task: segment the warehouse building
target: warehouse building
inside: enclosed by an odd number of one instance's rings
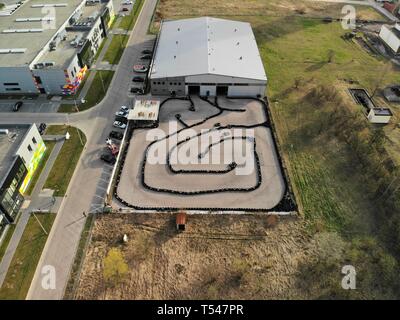
[[[95,55],[109,28],[114,18],[114,13],[112,0],[25,0],[12,10],[7,6],[0,11],[0,94],[39,94],[68,95],[76,92],[93,60]]]
[[[250,23],[207,17],[196,18],[162,22],[159,36],[157,42],[154,56],[149,75],[152,95],[192,95],[213,96],[217,95],[230,96],[244,96],[263,97],[266,89],[267,79],[256,41]]]
[[[390,48],[390,49],[393,53],[398,54],[400,51],[400,25],[396,24],[394,27],[390,27],[385,25],[382,25],[379,35],[380,39],[382,40],[386,47]]]
[[[26,191],[28,186],[37,167],[44,154],[46,147],[38,130],[35,124],[31,125],[1,125],[0,128],[0,238],[7,224],[13,223],[20,209],[24,199],[23,195]]]

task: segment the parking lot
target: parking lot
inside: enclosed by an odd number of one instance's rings
[[[23,105],[21,107],[17,112],[40,113],[46,113],[57,112],[59,105],[59,101],[50,101],[45,97],[36,97],[32,98],[32,97],[27,98],[22,96],[20,100],[16,99],[0,99],[0,112],[12,112],[14,104],[19,101],[23,101]]]
[[[140,59],[143,57],[148,56],[152,56],[154,47],[155,41],[154,37],[151,37],[140,46],[140,50],[132,67],[132,76],[131,80],[132,80],[128,95],[130,98],[134,98],[138,94],[146,94],[148,91],[148,85],[147,78],[148,70],[150,66],[152,59]],[[138,72],[134,70],[134,66],[138,65],[142,65],[146,68],[146,72]],[[133,81],[134,78],[143,78],[144,82]],[[138,90],[137,92],[134,90]]]

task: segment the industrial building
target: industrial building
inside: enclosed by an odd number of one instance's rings
[[[35,124],[31,125],[1,125],[0,128],[0,239],[4,229],[7,224],[13,223],[20,209],[24,199],[23,195],[26,191],[28,186],[37,167],[44,154],[46,147],[38,130]]]
[[[390,27],[385,25],[382,25],[379,35],[380,38],[387,47],[390,48],[393,53],[398,54],[400,51],[400,25],[396,23],[394,27]]]
[[[114,18],[114,12],[112,0],[26,0],[14,5],[8,5],[0,11],[0,94],[40,94],[65,95],[74,94],[78,88],[87,70],[93,61],[94,57]]]
[[[149,75],[152,95],[174,95],[178,96],[191,95],[213,96],[218,95],[237,97],[242,96],[263,97],[266,89],[267,79],[256,41],[250,23],[207,17],[195,18],[162,22]]]

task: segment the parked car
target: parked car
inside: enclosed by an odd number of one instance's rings
[[[126,0],[121,3],[124,5],[129,5],[133,4],[133,2],[129,0]]]
[[[38,130],[41,136],[42,135],[43,135],[47,127],[48,126],[44,123],[41,123],[38,128]]]
[[[23,103],[22,101],[19,101],[15,103],[13,107],[13,112],[15,112],[20,111],[18,110],[22,107]]]
[[[121,11],[125,11],[123,12],[129,11],[129,9],[125,7],[124,8],[123,7]]]
[[[111,131],[109,135],[109,137],[114,139],[121,140],[122,140],[123,136],[124,135],[120,132],[116,131]]]
[[[120,121],[114,121],[113,126],[121,129],[125,129],[126,128],[126,124],[125,124]]]
[[[131,93],[142,94],[144,94],[144,90],[142,88],[132,87],[130,90]]]
[[[148,67],[147,67],[144,65],[135,65],[133,68],[135,72],[142,73],[146,73],[148,71]]]
[[[145,78],[144,77],[136,76],[134,77],[133,77],[132,81],[135,82],[144,82],[145,80]]]
[[[146,49],[142,51],[142,54],[152,54],[152,50]]]
[[[104,161],[110,164],[115,164],[116,160],[115,156],[114,156],[111,154],[102,154],[100,158]]]
[[[122,117],[126,117],[126,118],[128,117],[128,113],[124,111],[118,111],[114,114],[117,116]]]
[[[120,109],[120,111],[129,112],[129,108],[126,106],[121,106]]]
[[[152,59],[152,55],[150,54],[146,54],[142,56],[139,58],[142,60],[151,60]]]

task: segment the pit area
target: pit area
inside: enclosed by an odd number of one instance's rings
[[[160,106],[158,126],[151,128],[139,128],[130,123],[127,133],[127,144],[120,161],[114,196],[115,203],[122,208],[129,208],[139,210],[189,210],[245,212],[253,211],[262,212],[290,212],[296,209],[295,203],[290,195],[268,115],[267,106],[262,100],[247,98],[234,99],[218,97],[212,98],[189,97],[187,98],[170,98],[163,101]]]

